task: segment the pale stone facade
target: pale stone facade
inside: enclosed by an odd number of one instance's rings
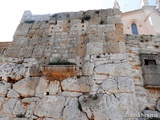
[[[138,34],[141,35],[155,35],[160,34],[160,27],[159,29],[160,23],[160,14],[159,1],[157,1],[157,6],[151,6],[148,4],[148,0],[141,0],[141,9],[136,10],[123,13],[122,14],[121,18],[122,20],[124,32],[124,34],[132,34],[132,28],[131,26],[134,22],[137,26]]]
[[[14,39],[10,47],[9,47],[0,67],[0,120],[147,120],[146,116],[149,118],[160,118],[160,90],[157,88],[160,88],[160,55],[160,36],[154,35],[123,35],[123,26],[121,18],[121,13],[117,8],[115,9],[82,11],[69,13],[59,13],[51,15],[32,15],[30,11],[25,12],[19,25],[14,35]],[[47,65],[48,63],[57,59],[57,58],[75,63],[73,66],[57,66]]]

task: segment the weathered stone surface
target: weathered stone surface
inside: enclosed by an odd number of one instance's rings
[[[46,80],[42,77],[41,77],[39,82],[36,88],[36,96],[42,97],[46,95],[47,89],[46,91],[48,84],[49,81]]]
[[[14,118],[6,116],[4,117],[0,117],[0,120],[12,120]]]
[[[156,105],[156,109],[160,112],[160,100],[158,100]]]
[[[60,96],[47,96],[43,98],[37,105],[34,111],[34,114],[40,117],[46,116],[47,117],[51,117],[55,119],[60,119],[62,116],[62,112],[64,107],[65,99],[64,97]]]
[[[15,80],[16,81],[21,79],[25,76],[26,70],[27,69],[20,64],[10,63],[6,63],[1,66],[0,67],[0,77],[6,81],[9,79]]]
[[[65,91],[61,93],[63,94],[61,95],[65,96],[69,96],[74,97],[81,96],[82,94],[83,93],[73,92],[67,92]]]
[[[95,72],[98,74],[107,74],[113,76],[130,76],[130,74],[131,70],[128,62],[124,63],[114,64],[108,64],[100,65],[95,68]]]
[[[86,53],[87,55],[98,54],[103,53],[103,46],[102,42],[90,42],[92,43],[87,43],[87,48]]]
[[[81,74],[86,75],[93,75],[93,73],[94,63],[89,62],[85,62],[82,68],[83,68],[82,71],[83,73]]]
[[[36,86],[37,87],[40,80],[40,78],[38,77],[29,77],[24,79],[23,79],[20,81],[14,84],[13,85],[13,89],[17,92],[22,96],[25,97],[29,97],[30,95],[30,97],[35,95],[36,90]]]
[[[51,81],[48,88],[49,89],[49,93],[50,95],[59,94],[61,93],[61,86],[59,81]]]
[[[11,86],[11,84],[6,82],[0,81],[0,96],[5,96],[5,93],[6,95],[8,91],[7,91]]]
[[[84,111],[88,109],[91,109],[92,112],[94,117],[98,120],[98,118],[97,118],[100,114],[101,115],[100,119],[101,118],[103,118],[117,120],[118,117],[118,120],[123,120],[128,112],[135,112],[136,115],[138,113],[136,112],[138,107],[136,105],[136,100],[134,95],[133,94],[123,93],[124,94],[107,95],[98,95],[97,93],[97,97],[93,96],[81,96],[79,99],[82,106],[82,110]],[[98,116],[95,116],[98,114],[99,114]]]
[[[29,75],[33,77],[37,77],[42,76],[42,71],[41,73],[40,69],[38,65],[34,65],[30,67],[29,70]]]
[[[12,89],[10,90],[9,91],[7,95],[8,98],[13,97],[17,98],[21,96],[17,93],[17,92]]]
[[[78,99],[76,98],[72,98],[69,103],[69,105],[68,105],[64,108],[63,117],[64,120],[88,120],[88,119],[85,113],[81,112],[78,108]]]
[[[135,90],[133,80],[132,82],[131,78],[127,77],[116,77],[112,79],[108,79],[102,83],[102,89],[106,91],[106,92],[113,93],[123,93],[127,92],[125,93],[130,92],[134,92]]]
[[[63,80],[61,84],[62,85],[62,89],[66,91],[75,92],[83,92],[81,93],[85,92],[83,93],[87,92],[90,92],[92,90],[93,80],[92,78],[86,77],[82,77],[79,79],[73,79],[71,78]]]

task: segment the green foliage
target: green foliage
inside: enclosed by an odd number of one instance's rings
[[[82,20],[87,20],[87,21],[91,19],[90,15],[84,15],[82,18]]]
[[[58,58],[59,59],[57,59],[54,61],[47,64],[49,65],[77,65],[75,63],[69,62],[69,61]]]
[[[99,14],[101,12],[97,10],[97,11],[94,12],[97,14]]]
[[[33,20],[27,20],[23,22],[26,23],[30,24],[36,22]]]
[[[25,118],[25,115],[23,114],[17,114],[16,117],[19,118]]]
[[[100,22],[101,25],[105,23],[104,22],[102,19]]]
[[[56,18],[58,15],[59,14],[54,14],[53,13],[52,18]]]

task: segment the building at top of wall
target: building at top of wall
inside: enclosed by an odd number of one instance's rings
[[[122,14],[121,19],[122,19],[124,34],[128,34],[143,35],[155,35],[160,34],[160,27],[159,29],[160,23],[160,5],[160,1],[158,0],[156,2],[156,6],[150,6],[148,2],[148,0],[140,0],[141,8],[136,10],[131,11],[123,13]]]

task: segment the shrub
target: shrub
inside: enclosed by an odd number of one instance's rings
[[[95,11],[96,14],[99,14],[101,12],[99,11]]]
[[[82,18],[82,20],[90,20],[91,19],[90,15],[84,15]]]
[[[26,23],[30,24],[36,22],[33,20],[27,20],[23,22]]]
[[[47,64],[50,65],[77,65],[74,63],[70,62],[66,60],[63,60],[59,58],[54,61]]]

